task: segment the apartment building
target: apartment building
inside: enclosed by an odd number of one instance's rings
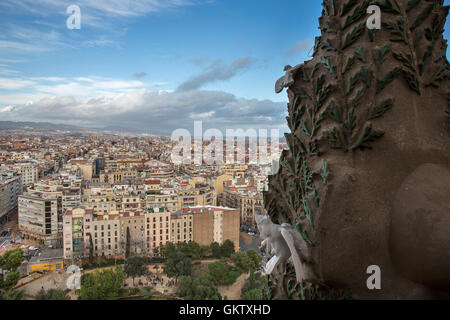
[[[72,210],[67,210],[63,217],[63,251],[64,259],[81,259],[89,254],[89,250],[90,242],[95,240],[93,234],[94,229],[93,224],[93,219],[94,217],[92,209],[87,209],[80,207]]]
[[[63,211],[68,210],[66,209],[71,209],[79,207],[81,204],[81,189],[79,188],[75,188],[71,187],[71,188],[64,189],[62,193],[62,207]]]
[[[160,190],[156,192],[148,192],[146,196],[146,209],[152,209],[155,207],[162,207],[166,208],[168,212],[174,213],[178,211],[179,209],[178,195],[174,188],[166,188]]]
[[[120,223],[119,212],[115,211],[108,214],[99,214],[94,216],[93,223],[93,246],[95,256],[116,256],[123,255],[125,251],[125,243],[121,236],[120,227]]]
[[[135,254],[145,254],[147,246],[146,237],[146,219],[144,213],[139,211],[135,212],[120,212],[119,218],[120,222],[120,236],[122,240],[126,243],[127,239],[127,230],[131,231],[130,232],[130,253]]]
[[[8,169],[12,170],[21,175],[22,179],[22,186],[29,186],[37,182],[39,177],[38,165],[31,163],[15,163],[17,164],[10,165]]]
[[[86,195],[82,201],[81,205],[87,208],[93,209],[95,213],[96,212],[101,212],[106,213],[118,210],[119,208],[117,200],[115,195],[111,194],[89,194],[91,195]]]
[[[219,204],[230,208],[234,208],[239,209],[241,218],[241,223],[244,224],[255,225],[255,215],[260,214],[264,211],[263,195],[251,188],[249,190],[243,189],[239,190],[236,188],[230,187],[225,189],[221,196],[219,200]]]
[[[185,209],[181,211],[171,215],[171,227],[170,238],[172,243],[186,242],[186,243],[194,241],[193,234],[193,213],[185,213]]]
[[[18,198],[22,193],[22,177],[14,172],[10,171],[9,172],[5,171],[0,174],[0,221],[6,220],[9,213],[18,207]]]
[[[178,193],[178,209],[180,210],[187,207],[202,206],[216,206],[216,194],[214,188],[206,184],[196,184],[195,186],[186,188],[179,188]]]
[[[151,254],[155,254],[161,246],[166,244],[171,241],[171,213],[164,208],[154,207],[156,208],[148,209],[145,215],[146,226],[145,227],[146,242],[147,252]]]
[[[189,208],[185,213],[193,215],[193,241],[201,245],[209,245],[214,242],[221,244],[227,240],[229,240],[233,242],[235,246],[235,251],[239,250],[240,215],[240,211],[235,209],[211,206],[206,206],[202,207],[197,207]]]
[[[37,240],[46,245],[55,245],[59,243],[61,235],[58,232],[58,200],[55,196],[42,193],[28,192],[18,197],[18,215],[19,229],[24,237],[30,239]]]

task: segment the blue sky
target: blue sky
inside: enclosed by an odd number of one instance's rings
[[[20,121],[48,121],[94,127],[119,127],[144,129],[151,133],[166,134],[179,127],[192,127],[193,120],[204,120],[204,127],[216,127],[222,129],[230,127],[277,128],[285,129],[286,94],[274,94],[274,83],[283,73],[283,67],[287,64],[295,65],[304,61],[311,53],[314,37],[319,34],[317,18],[321,15],[321,1],[301,0],[105,0],[1,0],[0,8],[0,119]],[[68,30],[66,9],[71,3],[81,7],[81,30]]]

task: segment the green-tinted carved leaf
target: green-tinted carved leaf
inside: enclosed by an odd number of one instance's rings
[[[354,97],[350,100],[350,108],[352,108],[356,109],[359,105],[363,96],[363,89],[359,89],[361,90],[358,90]]]
[[[355,109],[356,108],[352,107],[349,112],[348,115],[346,122],[344,123],[344,127],[350,135],[351,135],[356,127],[356,121],[357,119],[355,113]]]
[[[420,3],[421,0],[409,0],[408,3],[407,7],[406,12],[408,12],[412,9],[419,3]]]
[[[360,74],[361,76],[361,80],[366,84],[367,88],[370,88],[371,86],[372,73],[369,67],[367,70],[364,66],[362,66]]]
[[[341,16],[343,16],[350,11],[353,6],[357,4],[358,0],[349,0],[348,2],[344,3],[341,9]]]
[[[358,80],[358,78],[359,74],[354,74],[356,75],[350,76],[349,81],[346,88],[346,95],[347,95],[352,92],[355,87]]]
[[[421,94],[418,81],[415,75],[414,75],[410,72],[406,70],[403,70],[404,75],[407,82],[410,88],[414,91],[420,95],[422,95]]]
[[[324,186],[325,185],[328,183],[329,174],[330,174],[327,161],[325,160],[323,160],[321,170],[321,175]]]
[[[316,64],[315,65],[311,73],[311,76],[309,77],[314,78],[315,73],[317,72],[320,66],[320,64],[318,63]]]
[[[347,152],[348,150],[342,138],[341,134],[337,128],[336,127],[330,132],[325,132],[324,134],[325,136],[328,140],[330,144],[331,148],[336,149],[341,149]]]
[[[385,77],[385,78],[381,80],[377,80],[377,88],[376,92],[377,94],[381,92],[387,85],[393,81],[395,77],[401,73],[402,69],[399,67],[396,68],[388,73]]]
[[[376,140],[380,138],[384,135],[384,132],[380,131],[376,131],[372,130],[372,127],[373,126],[369,125],[364,128],[363,134],[361,136],[353,149],[354,150],[358,149],[363,150],[368,149],[372,149],[372,147],[371,143]]]
[[[332,44],[329,38],[328,40],[327,38],[326,43],[322,43],[320,44],[320,48],[327,51],[337,51],[337,50]]]
[[[377,69],[380,70],[383,63],[385,62],[387,54],[389,53],[391,49],[391,45],[389,44],[382,49],[378,49],[377,52]]]
[[[296,95],[301,95],[299,96],[303,99],[307,99],[312,100],[311,96],[304,90],[306,89],[300,88],[302,87],[296,88],[295,87],[292,89]]]
[[[393,100],[391,99],[390,99],[383,101],[380,105],[376,106],[373,106],[369,111],[367,118],[367,120],[370,120],[375,119],[381,117],[385,113],[391,109],[393,105]]]
[[[437,88],[439,88],[439,82],[445,79],[449,79],[450,77],[450,68],[448,63],[447,65],[441,66],[433,75],[431,80],[426,85],[426,87],[433,86]]]
[[[354,58],[353,56],[348,58],[346,63],[341,73],[342,73],[343,76],[348,70],[350,70],[355,61],[355,56]]]
[[[333,100],[330,102],[330,106],[326,110],[329,117],[334,121],[338,123],[342,123],[343,122],[342,117],[340,110],[340,109]]]
[[[391,32],[392,37],[389,39],[392,41],[399,42],[403,42],[408,45],[408,40],[405,21],[402,17],[395,22],[388,22],[384,24]]]
[[[343,26],[342,25],[342,29],[344,29],[356,22],[362,18],[366,16],[368,5],[369,7],[369,1],[367,0],[363,0],[362,4],[356,7],[352,14],[348,16],[347,17]]]
[[[426,18],[430,15],[433,10],[434,6],[434,4],[431,4],[423,10],[417,17],[413,24],[411,25],[410,29],[413,30],[422,24]]]
[[[366,60],[364,50],[361,46],[357,46],[355,49],[355,55],[358,59],[364,63],[366,63]]]
[[[411,54],[406,54],[406,56],[401,53],[399,53],[392,51],[393,55],[398,61],[402,62],[404,66],[410,69],[411,71],[416,72],[416,67],[415,69],[413,58]]]
[[[351,45],[358,40],[358,39],[363,33],[366,28],[366,26],[365,21],[357,26],[350,32],[346,34],[344,43],[342,47],[343,50],[347,48],[347,47]]]
[[[425,33],[425,31],[423,28],[416,36],[414,40],[414,48],[417,48],[418,45],[422,39]]]
[[[333,66],[331,64],[329,60],[329,57],[326,57],[322,56],[321,59],[322,64],[324,65],[326,69],[331,73],[329,74],[336,76],[335,70]]]
[[[382,11],[390,13],[399,14],[400,14],[400,10],[399,9],[398,4],[394,4],[390,1],[392,0],[385,0],[384,4],[379,1],[374,2],[373,4],[378,5],[381,9]],[[395,3],[395,0],[394,1]]]

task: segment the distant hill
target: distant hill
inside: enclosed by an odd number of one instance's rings
[[[55,124],[51,123],[39,122],[20,122],[4,121],[0,121],[0,131],[9,130],[15,130],[40,131],[53,131],[57,130],[68,131],[80,131],[87,129],[71,125]]]

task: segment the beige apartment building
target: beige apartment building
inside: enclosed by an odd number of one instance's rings
[[[82,202],[82,206],[92,209],[96,212],[101,212],[105,213],[116,211],[119,209],[118,203],[115,195],[111,194],[92,194],[85,196]]]
[[[157,253],[160,247],[166,244],[171,241],[170,233],[171,223],[171,213],[163,208],[156,207],[152,209],[149,209],[145,215],[146,225],[146,230],[145,228],[147,251],[149,254],[153,254]]]
[[[121,237],[119,212],[111,212],[107,215],[101,214],[95,215],[93,222],[93,240],[94,256],[104,256],[109,257],[114,256],[116,257],[125,254],[125,243]]]
[[[178,191],[178,210],[189,207],[202,206],[216,206],[216,194],[214,188],[208,185],[195,185],[195,187],[181,188]]]
[[[155,207],[162,207],[166,208],[168,212],[174,213],[178,211],[179,209],[178,195],[174,189],[163,189],[157,192],[147,193],[146,198],[146,209],[152,209]]]
[[[32,185],[38,181],[39,177],[39,172],[38,167],[36,164],[30,163],[17,163],[13,165],[10,165],[8,168],[21,175],[22,179],[22,186],[24,187]]]
[[[208,206],[204,207],[189,208],[186,212],[193,215],[193,241],[201,245],[209,245],[214,242],[221,244],[227,240],[229,240],[233,242],[235,246],[235,251],[239,251],[240,216],[239,210],[221,207]]]
[[[125,249],[127,238],[127,229],[131,230],[130,231],[130,254],[144,254],[146,251],[146,223],[145,216],[142,212],[138,211],[136,212],[120,212],[120,234],[121,240],[124,245],[123,248]]]
[[[183,242],[187,243],[193,241],[194,241],[193,234],[193,214],[187,212],[186,214],[184,210],[177,213],[171,215],[171,236],[170,238],[172,243],[176,243]]]
[[[55,245],[60,239],[60,235],[58,233],[58,200],[56,197],[46,194],[29,192],[19,196],[18,203],[18,215],[19,229],[24,237],[30,239],[37,240],[46,245]]]
[[[234,188],[226,188],[222,194],[219,201],[221,206],[222,205],[226,207],[239,209],[241,218],[241,223],[255,225],[255,215],[260,214],[264,211],[263,208],[264,206],[262,193],[250,190],[251,191],[239,191]]]
[[[10,212],[18,207],[18,198],[22,193],[22,181],[21,176],[15,173],[11,172],[3,172],[0,176],[0,221],[5,220]]]

